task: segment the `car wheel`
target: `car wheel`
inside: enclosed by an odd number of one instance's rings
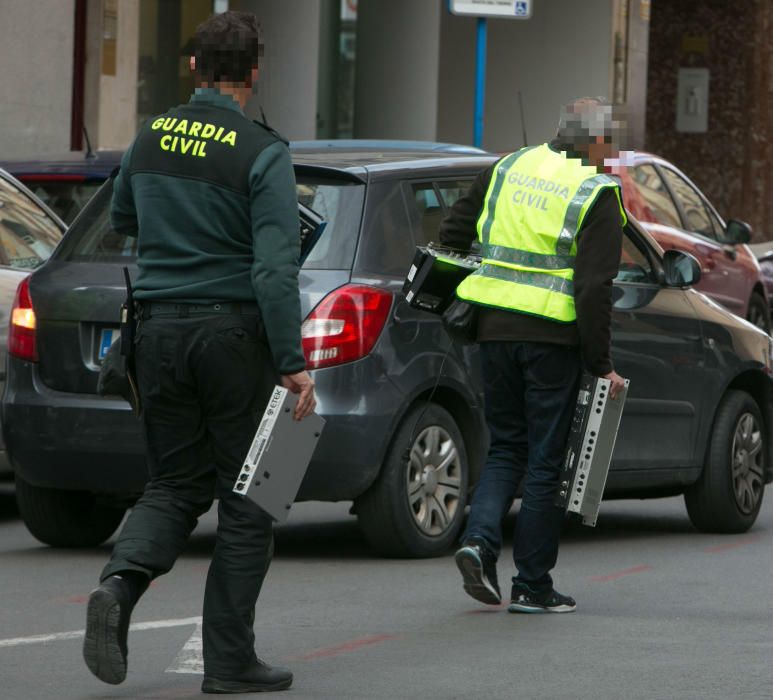
[[[464,441],[454,418],[437,404],[420,405],[410,410],[397,429],[378,478],[368,491],[354,502],[360,526],[371,546],[384,555],[415,558],[438,556],[446,552],[458,536],[467,500],[469,469]]]
[[[113,534],[123,518],[126,509],[99,504],[94,495],[86,492],[53,489],[34,486],[16,477],[16,497],[21,516],[31,534],[41,542],[56,547],[91,547],[101,544]]]
[[[750,299],[747,315],[747,320],[751,323],[765,332],[771,334],[771,325],[770,312],[765,300],[760,294],[754,293]]]
[[[750,395],[742,391],[731,391],[723,398],[718,410],[703,471],[700,478],[685,494],[686,505],[691,522],[702,532],[738,533],[747,531],[755,522],[763,500],[767,445],[767,438],[761,413],[757,404]]]

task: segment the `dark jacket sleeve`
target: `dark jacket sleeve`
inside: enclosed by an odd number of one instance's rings
[[[599,197],[588,212],[578,235],[578,241],[574,280],[577,321],[584,367],[595,376],[602,376],[613,371],[610,350],[611,337],[612,283],[618,272],[622,247],[622,220],[617,198],[613,190],[606,190]]]
[[[132,144],[124,154],[121,161],[119,173],[114,180],[110,211],[110,224],[113,230],[120,233],[136,237],[138,233],[138,221],[129,173],[129,165],[134,144]]]
[[[456,201],[440,225],[439,240],[445,246],[464,251],[469,251],[472,244],[477,238],[477,221],[482,210],[496,163],[478,174],[468,192]]]
[[[252,274],[253,284],[276,369],[283,375],[296,373],[305,369],[305,360],[301,345],[301,313],[298,281],[300,246],[300,230],[295,177],[288,149],[278,141],[261,152],[250,171],[251,220],[254,258]]]

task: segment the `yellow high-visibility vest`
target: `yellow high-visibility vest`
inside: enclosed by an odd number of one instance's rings
[[[477,225],[478,236],[482,246],[482,264],[476,272],[468,276],[457,289],[457,296],[468,302],[541,317],[567,324],[576,320],[573,282],[577,235],[586,214],[603,190],[612,189],[616,193],[623,225],[627,222],[619,184],[609,176],[597,173],[594,167],[584,166],[580,160],[552,150],[546,143],[538,147],[525,148],[502,159],[496,166]]]

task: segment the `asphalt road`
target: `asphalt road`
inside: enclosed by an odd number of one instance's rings
[[[289,523],[277,533],[277,553],[257,609],[258,653],[265,659],[293,667],[296,683],[282,698],[489,698],[629,700],[773,698],[773,637],[771,625],[773,573],[773,497],[768,501],[754,530],[743,536],[700,535],[691,528],[680,498],[605,503],[597,529],[568,526],[557,570],[557,588],[577,598],[579,610],[573,615],[523,616],[481,606],[465,596],[451,556],[424,561],[380,560],[369,552],[345,504],[304,504],[296,507]],[[0,495],[0,696],[1,700],[160,699],[201,697],[197,627],[207,563],[214,540],[213,514],[204,517],[174,572],[155,583],[136,609],[133,621],[142,625],[130,635],[129,677],[122,686],[103,686],[82,665],[80,631],[84,625],[86,597],[110,550],[58,551],[40,546],[24,529],[8,492]],[[513,565],[507,555],[500,561],[500,580],[507,581]]]

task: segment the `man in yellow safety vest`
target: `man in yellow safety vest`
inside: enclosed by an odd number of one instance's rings
[[[440,227],[441,243],[467,251],[477,238],[481,246],[482,265],[457,288],[457,297],[480,307],[477,333],[484,381],[485,411],[491,439],[487,460],[473,498],[468,522],[456,560],[467,593],[480,602],[495,605],[502,601],[495,566],[502,544],[502,520],[512,505],[519,484],[523,481],[522,500],[514,534],[513,553],[517,574],[514,578],[509,612],[573,612],[576,601],[555,591],[550,573],[556,563],[563,512],[554,503],[582,368],[612,381],[611,397],[615,397],[625,382],[613,369],[610,357],[611,287],[619,266],[625,217],[619,183],[602,172],[604,161],[617,155],[623,126],[607,102],[599,98],[581,98],[564,107],[555,140],[511,153],[480,174],[467,194],[457,201]]]

